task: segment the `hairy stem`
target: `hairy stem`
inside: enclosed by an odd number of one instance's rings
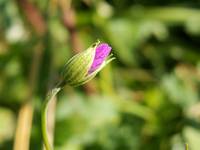
[[[41,118],[42,134],[44,145],[46,149],[47,150],[53,150],[53,148],[50,143],[48,135],[47,126],[47,118],[48,106],[50,101],[53,100],[56,95],[61,89],[62,88],[55,88],[49,92],[44,102],[42,107]]]

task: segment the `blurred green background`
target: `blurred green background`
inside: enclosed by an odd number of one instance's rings
[[[185,143],[189,143],[189,150],[199,150],[200,144],[200,0],[194,0],[76,0],[72,1],[68,0],[0,0],[0,150],[42,150],[42,144],[40,122],[41,105],[48,90],[55,84],[64,65],[70,57],[86,48],[98,39],[111,45],[116,59],[99,73],[97,77],[85,85],[77,88],[66,86],[49,109],[51,130],[53,134],[55,150],[185,150]]]

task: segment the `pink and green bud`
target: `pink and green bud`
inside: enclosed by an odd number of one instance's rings
[[[62,74],[64,81],[64,83],[73,86],[77,86],[85,83],[90,80],[104,67],[110,62],[114,59],[110,54],[112,48],[107,44],[105,43],[100,43],[99,41],[97,42],[91,46],[86,50],[82,52],[77,54],[68,61],[64,68],[63,74]]]

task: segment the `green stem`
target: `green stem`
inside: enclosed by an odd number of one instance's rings
[[[189,150],[189,147],[187,143],[185,145],[185,150]]]
[[[49,141],[47,129],[47,117],[48,105],[49,103],[56,95],[61,89],[62,88],[55,88],[49,92],[44,102],[42,107],[41,118],[42,134],[43,139],[45,148],[47,149],[45,150],[53,150],[53,147],[51,145]]]

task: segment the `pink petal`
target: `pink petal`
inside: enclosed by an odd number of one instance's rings
[[[106,43],[101,43],[103,44],[99,44],[96,49],[95,56],[92,64],[91,67],[88,72],[89,74],[93,72],[100,67],[100,66],[103,62],[108,56],[110,53],[112,48]]]

